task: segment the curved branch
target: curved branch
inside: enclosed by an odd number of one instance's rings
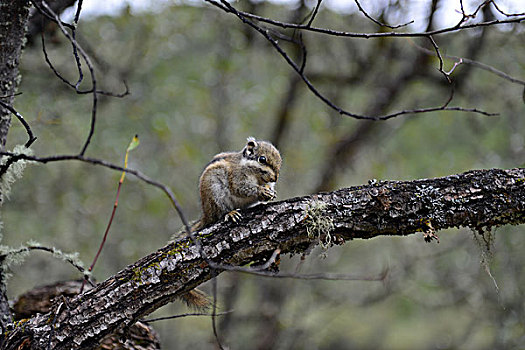
[[[0,259],[4,259],[7,255],[15,255],[31,251],[44,251],[52,254],[59,257],[63,260],[67,262],[80,272],[85,280],[90,283],[90,285],[94,286],[94,282],[90,279],[90,275],[89,271],[87,272],[81,264],[70,256],[64,254],[55,248],[53,247],[48,247],[40,245],[29,244],[18,249],[10,251],[5,254],[0,255]]]
[[[244,15],[244,12],[239,11],[225,0],[220,0],[220,4],[212,0],[205,0],[208,2],[231,13],[237,17],[244,23],[251,27],[264,37],[284,59],[287,63],[299,76],[314,95],[329,107],[341,115],[351,117],[360,120],[365,120],[382,121],[404,115],[419,114],[441,111],[454,111],[461,112],[476,113],[488,116],[495,116],[500,114],[487,112],[476,108],[448,107],[449,101],[445,104],[439,107],[430,107],[424,108],[406,109],[384,115],[364,115],[351,112],[340,107],[334,103],[327,97],[317,89],[304,73],[304,66],[298,66],[294,61],[280,45],[278,41],[271,35],[269,30],[261,27]],[[423,36],[431,38],[429,33]]]
[[[478,170],[440,178],[409,181],[392,181],[306,196],[254,207],[245,211],[241,224],[221,222],[199,232],[200,249],[186,238],[176,241],[141,259],[80,296],[70,300],[67,308],[34,317],[10,332],[5,343],[9,349],[18,346],[21,339],[31,339],[31,346],[35,348],[44,347],[49,341],[53,349],[88,348],[95,346],[103,336],[123,327],[129,327],[139,319],[206,281],[219,272],[211,267],[206,261],[222,265],[237,266],[268,261],[278,248],[282,253],[303,254],[313,243],[329,234],[332,238],[332,244],[340,244],[355,238],[367,239],[383,235],[406,235],[421,231],[426,232],[461,226],[478,229],[510,224],[525,224],[525,168],[508,170]],[[314,217],[331,222],[332,232],[324,232],[320,237],[308,238],[309,223]],[[207,255],[206,260],[198,253],[201,248]],[[56,316],[56,323],[50,323]]]
[[[462,64],[468,64],[496,75],[515,84],[525,86],[525,80],[514,77],[504,72],[484,63],[471,59],[464,57],[456,56],[452,55],[442,54],[444,58],[455,60],[454,69],[457,65]],[[414,43],[412,43],[417,49],[428,55],[437,56],[436,52],[425,48]],[[446,73],[451,75],[451,72]]]
[[[395,29],[407,26],[410,24],[414,23],[414,20],[398,25],[393,26],[385,23],[383,23],[375,19],[367,13],[359,2],[358,0],[354,0],[354,1],[358,8],[361,13],[367,18],[376,24],[382,27],[386,27],[391,29]]]
[[[365,33],[357,32],[348,32],[304,25],[279,21],[245,12],[234,9],[237,13],[246,18],[252,19],[286,29],[294,29],[305,30],[320,34],[341,37],[361,38],[366,39],[384,37],[427,37],[430,35],[436,35],[459,31],[461,30],[505,24],[520,23],[525,21],[525,16],[522,17],[522,14],[516,14],[517,18],[512,18],[501,20],[495,20],[483,22],[450,27],[434,30],[418,32],[399,32],[395,31],[387,32]],[[229,13],[234,13],[231,8],[214,0],[203,0]]]
[[[110,169],[128,173],[129,174],[133,175],[146,183],[158,188],[164,192],[169,199],[172,205],[180,217],[187,231],[190,231],[190,226],[182,210],[182,208],[171,189],[165,185],[152,179],[139,171],[132,169],[119,166],[103,160],[84,156],[82,155],[59,155],[44,157],[39,157],[9,152],[0,152],[0,156],[4,155],[9,157],[5,165],[10,164],[20,160],[26,160],[33,161],[45,164],[52,162],[67,161],[74,160],[105,167]],[[1,168],[0,171],[0,176],[8,169]]]
[[[26,132],[28,135],[28,140],[25,144],[26,148],[30,147],[34,141],[38,138],[34,135],[30,127],[30,126],[21,114],[16,111],[12,106],[1,101],[0,100],[0,105],[8,110],[14,115],[17,117],[17,118],[22,124],[26,130]]]

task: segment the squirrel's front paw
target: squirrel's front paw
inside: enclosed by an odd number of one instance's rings
[[[276,193],[273,187],[270,183],[268,183],[263,186],[260,187],[260,199],[266,201],[272,200],[276,198]]]
[[[224,220],[227,221],[232,221],[235,223],[236,223],[241,220],[242,216],[239,211],[235,209],[226,214]]]

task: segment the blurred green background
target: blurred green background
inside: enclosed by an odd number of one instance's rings
[[[93,58],[100,89],[122,93],[126,81],[132,94],[122,99],[100,96],[95,135],[86,155],[122,165],[125,150],[134,134],[139,134],[141,145],[130,154],[130,166],[171,187],[191,220],[199,218],[198,179],[205,164],[219,151],[241,150],[248,135],[276,142],[283,156],[283,166],[277,189],[279,199],[366,183],[369,179],[404,180],[442,176],[480,168],[510,168],[524,165],[525,108],[522,97],[524,87],[463,63],[452,73],[457,89],[452,106],[474,107],[501,114],[495,118],[472,113],[448,112],[403,116],[384,122],[369,123],[341,116],[326,106],[306,88],[268,42],[232,16],[211,7],[178,4],[147,12],[132,12],[128,7],[117,16],[101,16],[80,20],[78,40]],[[283,271],[356,273],[367,277],[388,268],[387,282],[274,280],[225,272],[218,280],[220,310],[235,310],[217,322],[223,343],[233,349],[525,349],[525,317],[524,228],[519,226],[497,228],[491,271],[499,286],[499,293],[480,262],[480,251],[470,230],[439,231],[440,243],[425,244],[421,235],[357,240],[324,252],[316,249],[303,262],[297,257],[283,259]],[[429,48],[427,40],[410,38],[348,39],[302,33],[308,52],[306,73],[323,93],[351,112],[383,114],[399,110],[442,105],[449,95],[449,86],[437,69],[438,60],[421,52],[418,46]],[[77,251],[87,266],[94,257],[112,209],[120,173],[78,162],[62,162],[44,165],[29,165],[3,207],[3,244],[17,246],[32,239],[67,252]],[[27,119],[38,139],[32,148],[38,156],[79,153],[89,129],[92,95],[78,95],[56,78],[45,62],[38,37],[25,51],[21,65],[22,83],[15,107]],[[100,281],[165,244],[182,223],[162,192],[128,175],[120,193],[119,206],[110,234],[93,275]],[[523,80],[525,64],[525,34],[523,24],[442,35],[435,38],[445,54],[474,58]],[[80,277],[71,267],[42,253],[33,253],[23,265],[14,267],[8,290],[11,298],[35,286]],[[215,349],[210,318],[196,317],[154,323],[165,349]],[[342,14],[322,8],[314,25],[358,32],[377,32],[378,27],[358,13]],[[46,34],[49,57],[62,74],[74,82],[78,78],[70,46],[54,27]],[[311,9],[301,5],[289,6],[243,1],[235,5],[261,15],[288,21],[305,18]],[[8,148],[26,142],[25,130],[14,120],[8,139]],[[182,304],[176,302],[153,313],[156,317],[188,312]],[[393,3],[376,16],[392,18],[411,7]],[[279,41],[295,59],[301,54],[296,44]],[[455,60],[445,60],[445,69],[450,69]],[[283,31],[287,36],[298,38],[294,31]],[[495,14],[486,9],[482,15],[489,18]]]

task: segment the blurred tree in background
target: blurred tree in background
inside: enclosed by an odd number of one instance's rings
[[[80,20],[76,38],[95,64],[99,88],[108,91],[123,92],[125,80],[131,94],[123,99],[99,96],[95,134],[87,154],[120,165],[130,137],[139,133],[142,144],[131,154],[129,167],[172,187],[189,218],[199,218],[198,187],[199,174],[214,153],[241,149],[247,136],[271,140],[283,154],[283,169],[277,188],[280,199],[366,183],[369,179],[402,180],[442,176],[480,168],[510,168],[524,165],[525,143],[524,103],[525,33],[522,22],[457,31],[433,36],[452,84],[439,72],[440,60],[427,37],[383,37],[371,39],[332,36],[271,26],[259,21],[299,65],[307,57],[304,73],[320,92],[338,106],[359,115],[382,116],[398,111],[440,106],[446,102],[454,85],[454,97],[450,105],[500,113],[494,117],[460,110],[401,115],[387,121],[360,120],[340,114],[312,94],[301,79],[262,35],[216,6],[195,2],[159,5],[141,13],[126,7],[118,16],[99,16]],[[498,289],[481,262],[481,250],[468,229],[440,233],[440,244],[426,244],[420,235],[359,240],[325,251],[317,248],[306,258],[283,258],[282,271],[359,273],[374,275],[387,267],[389,276],[384,283],[365,281],[327,281],[279,280],[229,273],[218,276],[218,299],[221,311],[234,310],[218,319],[218,332],[226,345],[234,349],[520,349],[525,343],[525,258],[522,253],[525,239],[522,225],[498,228],[489,267]],[[3,206],[3,245],[16,246],[33,239],[68,252],[79,252],[81,260],[91,262],[106,227],[120,173],[82,163],[31,164],[13,188],[11,197]],[[26,118],[38,139],[32,147],[38,156],[79,152],[89,129],[92,95],[78,95],[56,77],[44,61],[39,34],[32,34],[20,65],[22,80],[14,107]],[[163,193],[130,176],[123,185],[115,220],[93,277],[103,280],[167,242],[182,225]],[[397,29],[377,25],[358,11],[340,12],[321,6],[311,26],[349,32],[378,33],[436,30],[443,0],[421,2],[409,1],[378,2],[368,14],[380,21],[396,25],[414,19],[414,24]],[[62,262],[34,252],[21,266],[13,267],[8,291],[10,299],[34,286],[80,277]],[[216,348],[208,317],[194,317],[154,323],[164,348]],[[279,5],[262,1],[241,1],[233,4],[240,10],[281,21],[307,24],[317,2],[299,1]],[[76,81],[78,73],[69,43],[52,23],[44,27],[48,57],[67,80]],[[469,14],[478,9],[472,23],[508,18],[496,9],[492,1],[464,1]],[[14,122],[7,137],[8,148],[26,142],[25,128]],[[158,310],[154,317],[186,312],[178,302]],[[512,77],[497,76],[483,65],[503,71]]]

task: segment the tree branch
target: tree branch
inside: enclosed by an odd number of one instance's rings
[[[357,238],[365,239],[385,235],[403,236],[420,231],[426,232],[455,227],[469,227],[473,229],[490,228],[502,225],[525,223],[525,168],[507,170],[477,170],[441,178],[406,181],[390,181],[338,190],[333,192],[295,198],[247,209],[240,224],[221,222],[203,230],[196,235],[206,257],[201,256],[197,247],[187,238],[178,240],[139,260],[90,290],[68,302],[68,307],[35,316],[9,333],[4,348],[15,348],[25,339],[30,339],[32,349],[44,347],[50,341],[52,349],[88,348],[95,346],[102,337],[122,327],[129,327],[141,318],[209,279],[220,271],[211,268],[210,264],[220,264],[225,271],[230,266],[241,266],[249,263],[262,264],[271,259],[277,249],[283,253],[304,254],[312,244],[329,236],[333,245]],[[318,231],[318,235],[307,235],[315,230],[313,222],[330,223],[330,232]]]
[[[276,23],[283,23],[248,14],[238,10],[225,0],[219,0],[220,3],[213,0],[204,0],[207,2],[225,11],[225,12],[234,14],[238,19],[255,30],[266,39],[283,58],[286,62],[299,76],[311,92],[326,105],[341,115],[350,117],[361,120],[367,120],[382,121],[404,115],[419,114],[441,111],[450,111],[476,113],[488,116],[495,116],[499,113],[490,113],[476,108],[448,107],[448,103],[439,107],[432,107],[411,109],[407,109],[383,115],[368,115],[358,114],[344,109],[334,103],[314,86],[314,85],[304,73],[305,58],[303,54],[303,62],[300,67],[281,46],[270,30],[257,24],[252,18],[258,21],[265,22],[276,25]],[[441,31],[430,31],[432,32],[418,33],[396,33],[399,34],[411,34],[402,36],[429,37],[433,34],[441,34]],[[319,33],[336,36],[363,37],[358,35],[339,35],[334,31],[328,30],[324,30]],[[309,29],[313,29],[308,25],[292,25],[284,28]],[[503,21],[485,22],[477,24],[477,26],[492,25],[503,23]],[[374,34],[386,34],[388,33],[375,33],[371,34],[366,34],[365,38],[374,37],[382,37]],[[470,26],[466,25],[461,27],[461,29],[470,28]],[[514,19],[507,23],[514,23],[518,19]],[[307,51],[303,45],[303,52]],[[389,32],[388,34],[393,34],[396,32]]]
[[[521,14],[514,14],[509,16],[516,16],[516,18],[509,18],[501,20],[495,20],[463,25],[457,25],[440,29],[417,32],[400,32],[396,31],[368,33],[358,32],[349,32],[317,27],[309,26],[302,24],[289,23],[271,19],[242,11],[236,10],[231,7],[225,5],[214,0],[204,0],[228,13],[238,13],[243,17],[252,19],[273,25],[277,27],[288,29],[296,29],[310,31],[315,33],[324,34],[337,37],[344,37],[361,38],[365,39],[383,37],[427,37],[430,35],[437,35],[469,29],[505,24],[520,23],[525,21],[525,16]]]

